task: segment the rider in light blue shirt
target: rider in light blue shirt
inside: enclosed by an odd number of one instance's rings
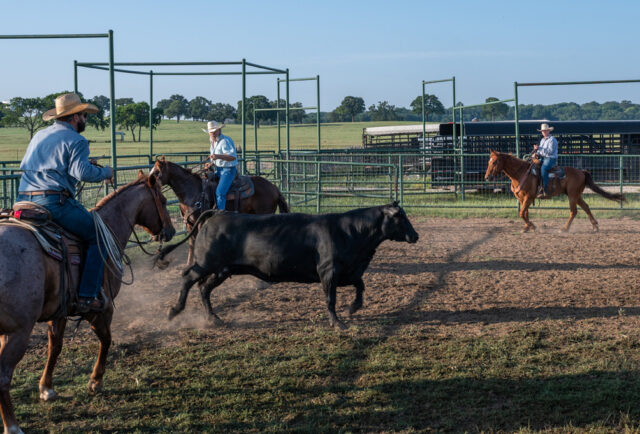
[[[534,145],[534,152],[536,152],[541,159],[542,163],[541,168],[541,175],[543,183],[542,191],[537,194],[542,198],[550,197],[552,192],[548,192],[547,189],[549,181],[549,173],[556,164],[558,156],[558,143],[555,137],[551,136],[551,131],[553,131],[554,127],[550,127],[547,123],[543,123],[538,131],[542,133],[543,137],[541,140],[539,145]]]
[[[98,109],[92,104],[82,103],[78,95],[72,93],[59,96],[55,101],[55,108],[48,111],[42,116],[45,121],[55,120],[54,124],[40,131],[32,138],[20,166],[22,173],[17,201],[30,201],[45,207],[51,214],[52,219],[63,228],[79,237],[85,242],[86,254],[78,294],[76,313],[85,313],[91,311],[102,311],[105,306],[104,300],[98,298],[103,279],[104,261],[98,245],[93,216],[74,197],[77,181],[97,182],[112,179],[113,173],[110,167],[99,168],[89,162],[89,142],[80,134],[85,129],[87,113],[97,113]]]
[[[235,145],[231,138],[222,134],[221,129],[226,125],[211,120],[207,125],[207,129],[202,131],[208,132],[210,139],[210,154],[209,159],[213,160],[213,163],[216,167],[216,174],[219,178],[218,185],[216,191],[216,205],[219,210],[225,210],[226,204],[226,195],[237,173],[237,153]]]

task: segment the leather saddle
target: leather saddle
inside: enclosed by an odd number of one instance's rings
[[[12,209],[0,209],[0,225],[16,226],[31,231],[45,253],[57,261],[60,265],[60,304],[58,310],[50,317],[41,321],[47,321],[68,316],[74,314],[77,301],[77,290],[79,286],[84,254],[84,244],[82,239],[67,231],[52,221],[49,211],[45,208],[33,202],[15,202]]]
[[[255,194],[254,184],[250,176],[246,175],[239,175],[237,173],[226,195],[227,201],[234,203],[234,211],[239,212],[239,201],[250,197]],[[216,201],[216,189],[218,185],[218,178],[213,171],[208,171],[203,186],[206,200],[212,205],[206,208],[210,208],[215,207]]]

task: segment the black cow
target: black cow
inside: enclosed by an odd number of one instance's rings
[[[210,299],[211,291],[232,275],[249,274],[269,282],[297,282],[306,283],[321,282],[325,293],[331,326],[346,327],[335,314],[336,290],[338,286],[355,285],[356,297],[350,307],[351,314],[362,308],[362,294],[365,288],[361,277],[372,259],[377,247],[385,240],[416,242],[419,237],[403,210],[396,202],[389,205],[359,209],[343,213],[319,215],[296,214],[254,215],[217,212],[204,222],[196,237],[194,249],[194,264],[183,271],[184,281],[178,303],[170,309],[169,320],[183,310],[188,293],[194,283],[199,282],[202,301],[208,310],[210,319],[217,323],[223,322],[213,312]],[[181,243],[163,249],[156,259],[161,259]]]

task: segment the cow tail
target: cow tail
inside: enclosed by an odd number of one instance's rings
[[[279,193],[278,191],[279,196],[277,201],[280,214],[281,213],[290,213],[290,209],[286,200],[280,191]]]
[[[618,193],[611,193],[604,190],[595,183],[592,178],[591,174],[587,171],[583,171],[585,176],[585,185],[591,189],[594,192],[608,199],[621,202],[626,201],[625,195]]]
[[[191,230],[184,239],[179,242],[165,247],[160,250],[154,257],[153,265],[157,265],[159,261],[164,261],[164,257],[191,238],[196,233],[198,229],[200,224],[205,216],[207,217],[218,210],[212,209],[203,212],[198,218],[194,224]]]

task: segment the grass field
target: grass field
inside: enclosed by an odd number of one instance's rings
[[[163,120],[154,133],[154,152],[159,153],[168,152],[207,151],[209,147],[208,135],[201,130],[207,123],[188,121]],[[401,124],[404,122],[373,122],[359,123],[336,123],[322,124],[321,139],[323,149],[336,148],[345,148],[361,146],[362,140],[362,129],[366,127]],[[30,140],[26,129],[12,128],[0,128],[0,160],[20,160]],[[290,126],[290,141],[292,149],[317,149],[317,129],[315,125],[303,124]],[[110,155],[110,130],[100,131],[90,127],[82,134],[91,141],[92,155]],[[131,133],[125,132],[125,140],[122,144],[118,140],[118,154],[149,154],[148,129],[142,129],[142,142],[131,142]],[[278,128],[274,126],[261,126],[258,130],[259,150],[275,150],[277,146],[277,136]],[[225,127],[224,134],[230,136],[239,148],[242,143],[242,126],[237,124],[232,124]],[[254,131],[252,125],[247,125],[246,130],[247,150],[254,150]],[[286,145],[285,128],[281,126],[281,144],[283,150]],[[411,124],[416,122],[405,122]]]

